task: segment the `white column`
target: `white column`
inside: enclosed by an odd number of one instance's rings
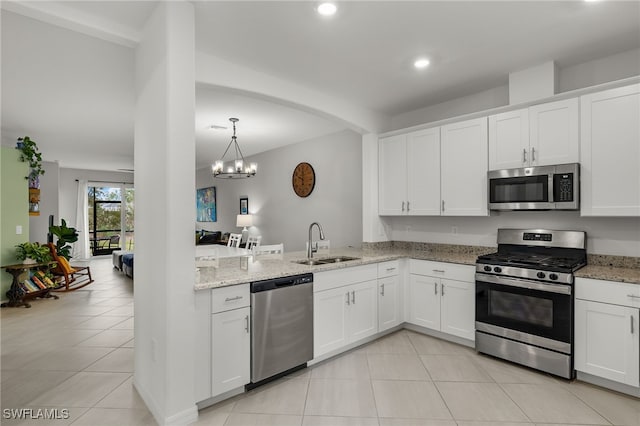
[[[193,240],[195,217],[195,146],[194,115],[195,95],[194,66],[194,11],[191,2],[160,2],[145,26],[142,38],[136,50],[136,86],[137,98],[135,124],[135,272],[134,289],[135,317],[135,363],[134,384],[158,423],[162,425],[191,423],[198,417],[194,391],[193,357],[197,349],[194,335],[195,311],[194,307],[195,251]]]
[[[378,134],[369,133],[362,136],[362,162],[363,184],[362,196],[363,196],[362,208],[363,220],[363,242],[377,242],[389,240],[387,234],[384,223],[378,215],[378,144]]]

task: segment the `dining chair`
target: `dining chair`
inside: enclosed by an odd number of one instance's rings
[[[254,247],[259,247],[261,243],[261,235],[256,235],[258,236],[248,236],[248,237],[246,245],[246,249],[250,250]]]
[[[242,238],[242,234],[239,234],[231,233],[228,240],[227,245],[229,247],[239,247]]]

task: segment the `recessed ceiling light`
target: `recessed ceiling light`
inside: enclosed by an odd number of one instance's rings
[[[429,66],[430,62],[428,59],[424,58],[420,58],[414,61],[414,67],[418,69],[423,69]]]
[[[323,2],[316,9],[319,14],[323,16],[331,16],[335,14],[337,10],[337,6],[333,3],[329,2]]]

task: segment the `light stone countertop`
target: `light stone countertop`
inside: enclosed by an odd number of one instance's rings
[[[595,265],[588,265],[575,272],[575,277],[597,279],[609,281],[622,282],[627,283],[640,284],[640,269],[611,266]]]
[[[369,249],[341,248],[343,249],[332,249],[327,253],[313,255],[316,260],[324,257],[347,256],[360,258],[355,260],[322,265],[306,266],[294,262],[306,259],[306,252],[301,251],[286,253],[279,258],[267,257],[259,257],[254,260],[252,256],[219,259],[219,267],[199,267],[196,276],[195,290],[200,290],[240,284],[255,281],[312,272],[318,272],[369,264],[404,258],[409,258],[470,265],[474,265],[478,254],[474,252],[454,252],[422,250],[403,248]]]
[[[285,253],[279,257],[259,257],[255,259],[251,256],[220,258],[218,267],[197,267],[195,290],[209,289],[292,275],[325,271],[375,263],[404,258],[416,259],[468,265],[475,265],[478,255],[495,252],[495,247],[463,246],[424,243],[394,242],[378,244],[374,243],[362,249],[352,248],[331,249],[328,253],[314,254],[315,259],[339,256],[357,257],[357,260],[322,265],[306,266],[294,262],[306,259],[306,252],[302,251]],[[640,284],[640,268],[637,268],[639,258],[599,255],[589,255],[588,265],[575,272],[576,277]]]

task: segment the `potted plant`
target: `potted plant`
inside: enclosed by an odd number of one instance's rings
[[[18,260],[22,260],[24,264],[43,263],[51,262],[52,258],[49,248],[47,246],[43,246],[38,243],[25,242],[16,246],[16,257]]]
[[[37,144],[29,136],[18,138],[16,149],[21,150],[20,161],[29,163],[30,169],[30,173],[25,178],[30,180],[30,187],[35,188],[39,187],[39,176],[44,174],[45,172],[42,166],[42,154],[39,152]]]
[[[56,249],[59,256],[64,256],[68,261],[71,257],[71,253],[72,245],[69,243],[75,243],[78,239],[78,233],[76,228],[71,227],[67,227],[67,222],[63,219],[61,219],[61,226],[49,226],[49,232],[57,237],[56,245]]]

